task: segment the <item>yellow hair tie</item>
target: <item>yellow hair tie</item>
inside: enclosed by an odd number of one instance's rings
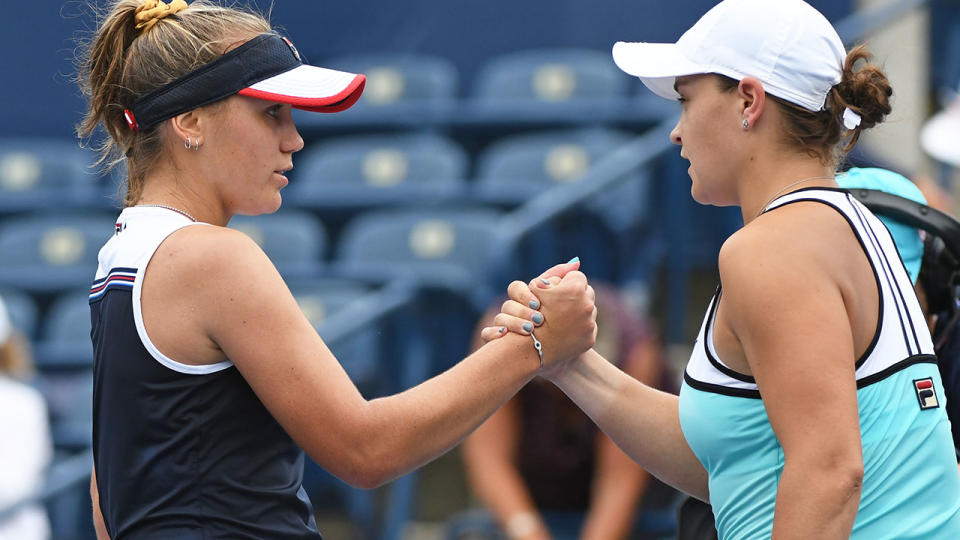
[[[136,28],[146,32],[160,20],[166,17],[177,13],[188,7],[187,3],[183,0],[173,0],[169,5],[161,0],[145,0],[136,10],[135,16]]]

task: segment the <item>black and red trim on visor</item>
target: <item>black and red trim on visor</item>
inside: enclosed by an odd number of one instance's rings
[[[124,110],[124,118],[133,131],[148,129],[165,120],[199,107],[213,103],[239,93],[247,96],[290,104],[294,107],[316,112],[339,112],[352,106],[360,97],[365,83],[365,76],[325,71],[340,76],[345,83],[321,95],[298,95],[297,91],[288,93],[258,91],[248,87],[304,65],[299,52],[288,39],[273,33],[265,33],[254,38],[214,60],[175,80],[136,99],[131,107]],[[308,67],[304,69],[323,69]]]

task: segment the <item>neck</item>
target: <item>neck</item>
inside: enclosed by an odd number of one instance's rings
[[[752,165],[741,178],[739,200],[745,225],[757,217],[769,203],[783,195],[799,189],[815,187],[836,187],[833,167],[823,165],[819,159],[800,156],[787,157],[779,155],[765,161],[751,160]]]
[[[145,180],[142,192],[135,205],[158,205],[170,207],[184,212],[199,221],[214,224],[225,225],[229,219],[209,204],[210,197],[206,197],[199,191],[198,187],[207,185],[198,181],[194,185],[190,185],[182,179],[186,177],[194,178],[194,175],[173,173],[162,170],[148,176]]]

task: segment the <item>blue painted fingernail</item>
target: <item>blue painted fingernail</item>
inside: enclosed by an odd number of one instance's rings
[[[543,323],[543,315],[540,313],[534,313],[531,318],[533,322],[538,325]]]
[[[579,261],[579,257],[577,256],[567,262],[567,264],[569,264],[574,263]]]
[[[542,277],[540,281],[544,284],[549,285],[550,285],[550,281],[547,279],[543,278]],[[536,309],[535,307],[534,309]]]
[[[502,334],[506,331],[506,327],[505,326],[501,326],[498,331],[498,333]]]
[[[523,324],[522,328],[526,333],[532,332],[533,327],[531,323],[528,322]]]
[[[538,309],[540,305],[539,301],[535,299],[533,299],[528,304],[531,309]]]

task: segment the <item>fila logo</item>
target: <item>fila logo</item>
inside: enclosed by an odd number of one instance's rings
[[[931,409],[939,407],[939,402],[936,393],[932,378],[916,379],[913,382],[920,406],[921,410]]]

